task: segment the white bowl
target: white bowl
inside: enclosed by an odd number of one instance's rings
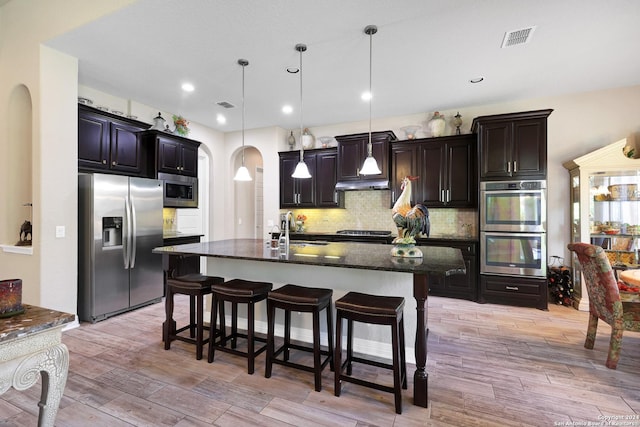
[[[411,140],[416,139],[416,134],[421,128],[421,126],[415,125],[411,125],[409,126],[405,126],[400,129],[404,131],[404,132],[406,136],[406,139]]]

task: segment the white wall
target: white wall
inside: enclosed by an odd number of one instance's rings
[[[7,111],[10,95],[16,86],[24,85],[31,95],[32,107],[31,135],[32,143],[33,255],[26,255],[0,252],[0,272],[2,278],[21,278],[23,282],[23,302],[72,313],[76,312],[77,245],[76,241],[77,183],[77,98],[77,60],[40,46],[41,42],[129,3],[132,0],[120,0],[105,2],[23,0],[9,2],[0,7],[0,117],[8,117]],[[5,153],[12,142],[4,125],[0,133],[0,153]],[[0,187],[9,186],[16,177],[0,172]],[[55,238],[55,225],[65,225],[67,235],[63,238]],[[0,161],[0,170],[7,171],[12,158],[3,157]],[[22,201],[3,199],[2,211],[8,206]],[[3,231],[2,237],[11,234]]]

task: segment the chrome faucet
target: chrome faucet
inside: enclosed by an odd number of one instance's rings
[[[283,235],[282,233],[279,241],[280,251],[282,252],[284,251],[288,253],[290,238],[289,234],[290,224],[292,224],[294,219],[293,212],[288,210],[284,218],[284,227],[285,229]],[[289,217],[291,217],[291,222],[289,221]]]

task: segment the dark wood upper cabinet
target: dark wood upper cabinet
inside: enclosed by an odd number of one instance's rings
[[[397,136],[391,131],[381,131],[379,132],[372,132],[371,136],[372,148],[372,154],[376,160],[381,171],[381,174],[375,175],[364,175],[360,174],[360,170],[368,154],[369,133],[345,135],[335,137],[338,142],[337,168],[337,180],[339,183],[358,182],[375,182],[388,181],[390,177],[389,145],[390,141],[395,141]]]
[[[78,164],[79,168],[97,169],[108,169],[110,162],[110,150],[109,121],[107,117],[81,109],[79,109],[78,120]]]
[[[143,129],[125,123],[111,122],[110,127],[111,153],[111,166],[121,171],[135,174],[140,173],[143,169],[147,169],[146,164],[143,168],[143,163],[146,159],[143,154],[142,144],[138,136]]]
[[[418,175],[418,144],[411,142],[398,142],[391,144],[391,206],[395,203],[402,192],[401,186],[404,177]],[[411,205],[414,205],[416,200],[416,191],[412,191]]]
[[[537,179],[545,179],[547,172],[547,118],[553,110],[549,109],[515,113],[478,117],[473,120],[472,129],[477,135],[479,148],[480,176],[481,180],[499,180],[516,178]]]
[[[304,207],[311,208],[315,207],[316,202],[315,195],[315,186],[318,178],[316,175],[316,154],[308,151],[304,152],[304,159],[312,178],[304,179],[298,179],[291,176],[300,160],[300,155],[298,151],[291,151],[279,153],[280,159],[280,208]]]
[[[296,179],[291,176],[300,158],[299,151],[280,152],[280,208],[334,208],[343,206],[343,195],[336,192],[335,188],[337,172],[337,149],[330,149],[310,150],[304,152],[304,160],[312,177],[308,179]]]
[[[320,151],[316,153],[316,171],[317,175],[316,188],[316,207],[333,208],[341,207],[341,199],[344,197],[343,193],[339,194],[336,190],[338,157],[336,149]]]
[[[137,176],[147,176],[149,172],[148,162],[150,153],[139,137],[140,133],[149,127],[146,124],[130,120],[83,105],[79,105],[78,116],[78,169],[84,171],[94,171],[116,173]]]
[[[476,138],[474,134],[420,139],[409,142],[391,143],[392,183],[392,205],[397,199],[401,191],[400,186],[403,178],[408,175],[419,176],[417,180],[412,183],[412,204],[421,203],[428,207],[456,207],[465,208],[477,206],[476,164],[475,160],[476,146]]]
[[[420,144],[418,149],[419,163],[419,179],[412,185],[416,190],[417,202],[429,207],[442,207],[446,199],[445,180],[447,163],[445,159],[446,152],[444,144],[435,138],[431,141],[426,141]]]
[[[156,157],[156,166],[157,172],[197,177],[198,169],[198,152],[199,142],[160,131],[152,130],[142,133],[142,140],[151,146],[155,147]]]
[[[445,185],[445,191],[444,206],[451,207],[473,207],[477,206],[477,196],[476,167],[476,139],[473,135],[455,136],[444,143],[444,159],[446,164],[446,168],[443,174]]]

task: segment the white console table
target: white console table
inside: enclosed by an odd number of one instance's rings
[[[67,323],[75,321],[75,315],[51,310],[35,306],[24,305],[25,312],[8,318],[0,318],[0,394],[4,393],[11,387],[20,390],[25,390],[34,385],[41,375],[42,381],[42,388],[38,421],[38,426],[54,426],[55,419],[60,401],[62,397],[67,378],[69,365],[69,354],[67,348],[61,341],[62,327]]]

